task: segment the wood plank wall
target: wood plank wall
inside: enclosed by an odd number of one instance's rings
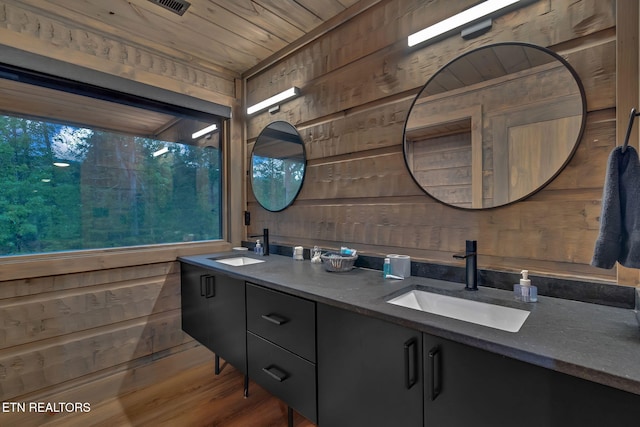
[[[245,76],[247,103],[252,104],[290,86],[299,86],[303,96],[283,104],[276,114],[262,113],[247,118],[247,156],[260,130],[273,120],[285,120],[295,125],[304,139],[308,158],[308,169],[302,189],[295,203],[283,212],[271,213],[261,208],[247,189],[248,209],[253,216],[248,235],[268,226],[273,243],[328,247],[350,246],[368,254],[407,253],[414,258],[444,264],[456,264],[451,255],[463,249],[465,239],[478,239],[480,268],[517,272],[524,267],[535,273],[570,278],[616,282],[616,270],[595,269],[589,265],[599,225],[600,202],[608,154],[616,143],[616,0],[541,0],[494,20],[491,31],[468,42],[457,36],[423,48],[407,49],[406,36],[474,4],[474,0],[384,0],[326,34],[296,50],[274,64]],[[562,55],[576,70],[586,92],[588,114],[584,135],[571,162],[548,187],[523,202],[491,210],[469,211],[447,207],[424,194],[414,183],[404,164],[401,143],[404,123],[412,100],[423,84],[442,66],[464,52],[492,42],[521,41],[544,46]]]
[[[28,262],[34,273],[28,274],[3,260],[0,269],[20,273],[27,277],[0,281],[0,401],[7,402],[85,402],[95,406],[107,399],[114,399],[178,373],[184,368],[212,359],[212,353],[202,347],[181,330],[180,268],[176,256],[230,250],[229,243],[220,242],[213,244],[195,244],[191,247],[144,250],[117,255],[102,250],[94,255],[54,259],[52,254],[46,261],[34,259]],[[53,414],[27,413],[0,413],[0,425],[40,425],[42,421],[62,418],[67,415],[63,412]],[[60,271],[66,266],[67,273],[44,275],[43,271],[53,271],[52,262]]]
[[[213,356],[181,331],[179,267],[176,256],[230,250],[231,244],[224,242],[201,242],[128,250],[112,250],[6,258],[0,259],[0,401],[85,402],[92,404],[130,392]],[[74,23],[73,11],[65,18],[40,15],[37,2],[1,1],[0,6],[0,43],[33,54],[68,62],[106,73],[230,106],[237,112],[239,105],[238,76],[202,62],[190,63],[188,57],[171,57],[171,52],[146,51],[134,43],[90,31],[79,21]],[[0,413],[0,425],[39,425],[41,421],[53,421],[52,414],[27,414],[22,418]],[[227,162],[242,164],[245,154],[240,149],[229,152]],[[237,120],[226,128],[240,142]],[[242,231],[236,223],[229,222],[226,228],[236,227],[235,240],[240,241]],[[240,211],[243,201],[234,195],[236,210]],[[242,186],[237,184],[235,193],[242,194]]]
[[[3,368],[0,384],[0,399],[10,401],[22,396],[108,369],[122,370],[133,360],[169,351],[192,340],[180,330],[180,286],[179,265],[175,262],[162,263],[89,272],[1,282],[0,315],[2,326],[0,337],[0,364]]]

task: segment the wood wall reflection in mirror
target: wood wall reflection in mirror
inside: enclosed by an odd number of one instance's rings
[[[293,203],[302,186],[306,167],[306,155],[303,140],[293,125],[284,121],[275,121],[266,126],[259,135],[254,145],[251,157],[251,187],[256,199],[261,206],[270,211],[281,211]]]
[[[524,199],[548,184],[568,163],[578,145],[584,128],[586,107],[584,92],[575,72],[562,57],[542,47],[520,43],[501,43],[480,48],[456,58],[437,72],[425,85],[414,101],[409,113],[405,128],[403,149],[406,163],[414,179],[425,192],[444,203],[460,208],[477,209],[501,206]]]

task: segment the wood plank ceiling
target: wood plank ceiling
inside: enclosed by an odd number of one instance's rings
[[[179,58],[188,58],[197,63],[214,65],[224,71],[239,75],[303,36],[358,2],[360,0],[188,0],[190,6],[181,16],[158,5],[149,0],[82,0],[21,0],[20,4],[27,5],[48,15],[82,24],[91,29],[119,38],[124,37],[129,41],[157,52]]]
[[[147,0],[20,0],[19,3],[44,15],[58,18],[116,38],[123,38],[153,52],[186,60],[219,73],[237,78],[261,62],[358,2],[360,0],[187,0],[190,4],[182,16]],[[0,104],[0,112],[24,114],[46,120],[55,118],[73,124],[80,117],[81,123],[108,130],[117,130],[139,135],[153,135],[173,121],[174,117],[126,106],[73,95],[54,95],[51,90],[5,80],[0,82],[0,91],[3,95]],[[116,114],[98,114],[94,111],[112,111]]]

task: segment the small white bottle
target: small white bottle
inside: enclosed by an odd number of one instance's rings
[[[254,250],[254,254],[262,256],[264,254],[262,244],[261,246],[260,240],[257,240],[256,243]]]
[[[320,263],[322,262],[321,257],[321,251],[319,247],[314,245],[313,252],[311,259],[311,263]]]
[[[522,277],[519,284],[514,284],[514,299],[524,302],[537,302],[537,287],[531,285],[531,281],[528,277],[528,270],[522,270],[521,273]]]

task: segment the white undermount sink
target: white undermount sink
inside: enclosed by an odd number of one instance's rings
[[[389,303],[433,314],[439,315],[510,332],[518,332],[529,315],[529,311],[476,301],[459,298],[421,290],[414,289],[387,301]]]
[[[228,265],[233,266],[241,266],[259,263],[266,262],[263,260],[256,259],[254,258],[246,257],[240,256],[242,257],[237,257],[222,259],[214,259],[214,261]]]

